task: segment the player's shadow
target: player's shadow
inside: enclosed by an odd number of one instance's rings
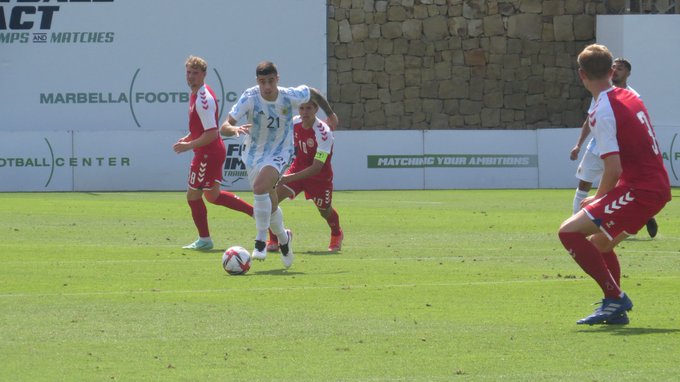
[[[302,254],[317,256],[333,256],[340,255],[343,253],[340,251],[333,252],[325,251],[307,251],[303,252],[299,252]]]
[[[260,275],[279,276],[292,276],[307,275],[303,272],[300,272],[283,269],[273,269],[271,270],[255,271],[251,271],[250,274]]]
[[[578,332],[585,333],[609,333],[613,335],[629,336],[638,335],[661,334],[677,333],[680,332],[680,329],[664,328],[649,328],[635,327],[615,325],[602,325],[592,330],[583,329]]]
[[[226,251],[223,249],[200,250],[186,249],[181,249],[180,252],[183,255],[196,255],[198,256],[208,254],[222,254]]]
[[[654,241],[654,239],[648,236],[645,237],[645,236],[640,237],[636,236],[631,236],[625,239],[627,240],[624,241],[631,242],[649,242]]]

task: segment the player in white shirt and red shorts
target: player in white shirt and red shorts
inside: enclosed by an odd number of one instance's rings
[[[207,63],[200,57],[190,56],[185,63],[186,69],[186,78],[191,91],[189,106],[189,133],[177,141],[173,146],[173,150],[178,153],[193,150],[194,154],[190,167],[190,172],[188,182],[187,199],[199,237],[196,241],[182,248],[188,249],[205,250],[211,250],[214,244],[210,236],[206,207],[203,197],[211,203],[233,209],[253,216],[253,206],[231,193],[220,189],[223,167],[226,156],[225,145],[219,136],[217,120],[218,116],[217,99],[213,91],[205,82],[207,71]]]
[[[255,248],[252,253],[253,260],[266,260],[267,251],[266,246],[267,235],[269,228],[276,235],[280,243],[282,262],[287,269],[291,266],[294,258],[291,243],[292,234],[290,230],[285,229],[282,212],[278,205],[276,184],[292,159],[294,151],[292,118],[299,105],[310,100],[315,101],[328,116],[327,122],[334,128],[338,125],[338,119],[326,99],[315,89],[304,85],[286,88],[278,86],[279,77],[276,66],[267,60],[256,66],[256,77],[257,85],[246,90],[232,108],[227,119],[220,128],[220,134],[227,136],[235,136],[246,134],[242,156],[254,196],[254,215],[256,226]],[[237,121],[247,117],[247,124],[237,126]]]
[[[286,198],[293,199],[304,190],[306,200],[312,200],[317,208],[321,216],[326,220],[331,232],[330,242],[328,248],[329,253],[340,251],[344,235],[341,228],[337,211],[332,207],[333,187],[333,171],[331,163],[333,152],[334,137],[331,129],[327,124],[316,117],[319,107],[315,102],[311,101],[300,105],[299,110],[299,115],[293,119],[294,129],[294,139],[296,152],[294,161],[279,181],[277,188],[277,196],[280,201]],[[267,251],[275,251],[279,249],[278,241],[275,235],[270,235],[270,240],[267,244]]]
[[[629,320],[626,312],[633,308],[632,300],[621,290],[621,270],[614,248],[624,239],[636,233],[671,200],[670,182],[647,110],[641,99],[629,90],[613,87],[610,80],[612,73],[612,55],[604,45],[593,44],[585,48],[578,57],[579,75],[583,83],[595,100],[594,107],[588,116],[589,126],[598,144],[604,165],[604,171],[596,194],[583,200],[581,210],[563,222],[559,230],[559,237],[564,247],[581,268],[597,282],[604,295],[601,306],[590,315],[576,322],[579,324],[627,324]]]

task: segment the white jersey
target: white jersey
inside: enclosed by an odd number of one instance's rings
[[[594,136],[589,142],[586,148],[587,152],[588,150],[599,158],[601,153],[597,145],[596,141]],[[590,106],[588,110],[588,115],[590,115],[594,112],[596,103],[596,99],[591,99]],[[639,93],[629,86],[627,86],[626,89],[632,92],[640,99]],[[592,125],[591,128],[592,130]]]
[[[293,117],[297,112],[299,105],[310,100],[310,87],[303,85],[293,88],[278,87],[278,98],[272,102],[266,100],[262,97],[258,86],[247,89],[241,96],[237,103],[233,105],[229,115],[237,121],[246,116],[248,123],[252,124],[249,133],[244,140],[244,149],[242,155],[242,159],[247,168],[255,169],[272,158],[280,157],[287,162],[292,157],[294,150],[293,125]]]

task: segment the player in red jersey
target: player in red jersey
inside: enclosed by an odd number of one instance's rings
[[[286,198],[292,199],[301,192],[304,191],[306,199],[311,199],[315,204],[322,217],[327,221],[331,231],[331,237],[328,251],[337,253],[341,248],[344,235],[340,226],[338,212],[331,206],[333,191],[333,173],[331,162],[334,139],[333,133],[328,125],[316,117],[319,107],[313,100],[299,105],[299,116],[294,117],[294,140],[296,151],[295,158],[291,166],[282,177],[276,186],[277,194],[280,201]],[[276,236],[270,234],[270,239],[267,245],[267,251],[278,251],[278,242]]]
[[[662,209],[671,198],[669,179],[647,110],[640,98],[630,91],[612,86],[612,55],[605,46],[594,44],[586,47],[578,56],[579,75],[584,85],[594,98],[595,104],[588,116],[588,123],[600,149],[600,155],[604,162],[604,171],[596,194],[583,200],[583,209],[562,223],[558,233],[561,242],[581,268],[597,282],[604,294],[601,306],[591,315],[578,321],[577,324],[627,324],[629,320],[626,312],[632,309],[633,304],[629,297],[622,291],[620,281],[620,266],[613,248],[627,237],[634,234]]]
[[[186,79],[191,91],[189,106],[189,134],[179,139],[173,146],[173,150],[178,154],[193,149],[194,155],[191,163],[187,193],[187,200],[190,207],[193,219],[200,237],[194,242],[182,248],[188,249],[207,250],[213,249],[213,242],[210,236],[207,217],[207,210],[202,196],[211,203],[230,208],[252,216],[254,208],[249,204],[230,192],[220,190],[220,183],[222,179],[222,170],[226,155],[225,145],[219,135],[217,120],[218,116],[217,99],[213,91],[205,82],[207,71],[207,62],[200,57],[190,56],[185,63],[186,71]]]

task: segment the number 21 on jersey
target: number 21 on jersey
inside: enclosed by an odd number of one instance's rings
[[[280,126],[280,118],[278,117],[275,118],[271,116],[269,118],[268,116],[268,121],[267,128],[272,129],[281,127]]]

